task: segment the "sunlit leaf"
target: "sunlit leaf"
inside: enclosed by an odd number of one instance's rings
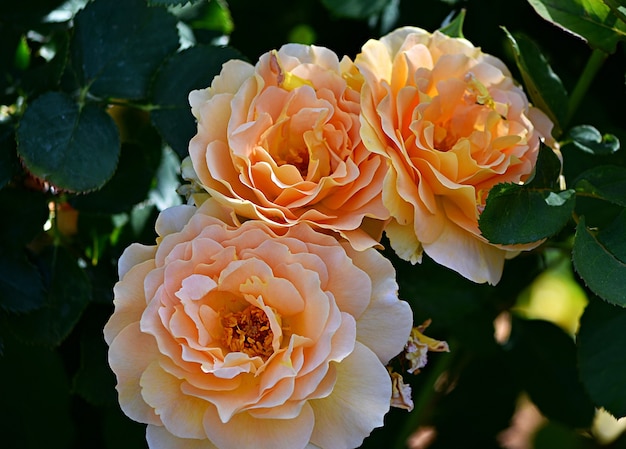
[[[568,106],[567,93],[558,75],[554,72],[536,44],[523,34],[518,33],[512,34],[504,28],[505,33],[512,48],[516,63],[524,81],[524,85],[529,94],[533,104],[544,112],[548,114],[558,128],[555,133],[559,134],[561,125],[564,121]]]
[[[161,163],[157,170],[156,183],[148,195],[152,203],[154,203],[159,210],[163,210],[169,207],[182,203],[181,196],[176,192],[180,184],[180,159],[171,149],[164,148]]]
[[[577,338],[578,353],[581,379],[592,398],[598,407],[602,407],[617,417],[626,416],[626,391],[623,387],[623,382],[626,377],[626,331],[626,309],[607,303],[596,298],[591,299],[581,319],[580,328]]]
[[[619,21],[607,5],[600,0],[587,0],[583,1],[569,0],[528,0],[537,13],[546,20],[583,39],[593,48],[597,48],[609,53],[615,52],[617,42],[626,38],[626,23]]]
[[[188,100],[188,95],[191,90],[209,87],[213,78],[221,71],[222,64],[231,59],[243,57],[240,53],[230,47],[196,46],[178,53],[168,60],[160,69],[156,77],[152,90],[152,101],[158,107],[151,112],[151,118],[158,130],[166,141],[175,151],[182,158],[188,155],[188,143],[196,132],[195,120],[191,112]]]
[[[569,220],[574,209],[576,197],[572,189],[561,191],[555,190],[560,166],[560,162],[552,150],[542,145],[533,179],[527,185],[507,184],[498,184],[491,189],[484,209],[479,220],[479,227],[483,235],[492,243],[505,244],[527,243],[534,242],[553,235],[560,231]]]
[[[575,428],[582,428],[590,426],[595,412],[594,406],[578,377],[575,345],[573,341],[564,331],[554,324],[546,321],[515,319],[507,347],[517,379],[545,417]]]
[[[463,26],[466,14],[466,10],[462,9],[456,16],[455,18],[444,26],[439,29],[439,31],[451,37],[456,38],[464,38],[463,31]]]
[[[201,7],[196,9],[200,12],[190,23],[196,37],[200,31],[211,31],[229,35],[234,29],[234,23],[227,3],[222,0],[212,0]]]
[[[78,13],[75,19],[74,39],[72,43],[74,56],[78,64],[84,83],[92,94],[105,97],[117,97],[137,99],[146,97],[150,80],[156,70],[166,57],[177,49],[179,44],[175,17],[162,8],[149,8],[144,0],[126,0],[119,2],[112,0],[97,0],[90,3]]]
[[[626,220],[623,219],[617,223],[618,228],[610,230],[608,236],[608,245],[602,241],[603,231],[597,233],[589,230],[585,224],[585,217],[581,217],[576,229],[576,233],[573,250],[573,261],[575,269],[590,289],[603,299],[610,303],[626,307],[626,290],[623,283],[626,278],[626,261],[619,259],[616,254],[626,254],[626,239],[615,239],[613,234],[620,231],[622,236],[626,235]]]
[[[51,92],[41,96],[29,105],[20,123],[17,134],[18,144],[18,152],[28,170],[39,179],[46,181],[60,189],[77,192],[84,192],[99,188],[112,176],[117,165],[120,148],[118,132],[113,120],[99,106],[87,105],[81,108],[63,93]]]
[[[569,129],[568,136],[576,147],[586,153],[597,155],[606,155],[614,153],[620,148],[620,141],[614,134],[606,134],[602,135],[597,129],[590,125],[580,125]]]

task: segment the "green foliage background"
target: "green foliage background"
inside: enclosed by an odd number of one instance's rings
[[[154,243],[154,220],[159,210],[183,201],[174,191],[180,182],[179,165],[196,128],[186,100],[189,90],[208,86],[226,60],[239,57],[255,62],[259,55],[290,41],[318,44],[354,58],[363,43],[404,24],[464,37],[505,61],[534,102],[553,118],[564,161],[565,190],[558,182],[559,164],[550,150],[542,151],[535,176],[526,186],[500,185],[491,193],[480,223],[483,234],[494,243],[517,243],[547,239],[539,249],[507,262],[502,281],[496,286],[477,285],[430,261],[414,267],[385,252],[397,268],[401,297],[412,304],[416,323],[432,318],[427,334],[450,343],[451,353],[430,355],[430,365],[411,379],[416,407],[412,413],[392,409],[385,425],[364,442],[363,448],[403,448],[407,437],[417,429],[433,428],[437,436],[429,448],[498,448],[522,397],[530,399],[545,418],[531,439],[535,448],[626,448],[625,434],[606,444],[593,425],[595,410],[602,407],[618,418],[626,415],[626,161],[620,142],[626,141],[625,72],[626,1],[622,0],[286,0],[267,2],[238,0],[123,0],[9,0],[0,2],[0,254],[0,448],[145,448],[144,427],[125,418],[117,404],[114,375],[109,371],[102,328],[112,311],[112,288],[117,279],[117,259],[130,242]],[[509,338],[495,338],[495,323],[510,323]],[[561,286],[560,295],[540,287],[546,282]],[[560,303],[565,309],[556,317],[547,313]],[[587,304],[579,323],[575,309]]]

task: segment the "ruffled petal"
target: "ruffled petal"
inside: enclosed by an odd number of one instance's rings
[[[182,381],[164,371],[157,362],[152,362],[142,374],[140,382],[142,389],[142,395],[147,404],[151,406],[169,432],[179,438],[186,438],[201,439],[206,437],[203,427],[204,414],[209,405],[205,400],[182,394],[181,387]]]
[[[117,378],[117,384],[118,398],[121,408],[127,416],[136,421],[149,424],[162,425],[161,421],[153,408],[148,405],[143,398],[141,393],[140,378],[145,369],[156,359],[160,356],[159,352],[153,337],[140,331],[139,323],[135,322],[123,329],[113,340],[110,345],[109,356],[109,363]]]

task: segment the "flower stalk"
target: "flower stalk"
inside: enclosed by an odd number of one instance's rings
[[[598,49],[594,49],[591,54],[580,77],[579,78],[570,97],[568,107],[568,112],[564,127],[566,129],[578,108],[582,100],[586,94],[593,80],[608,56],[606,52]]]

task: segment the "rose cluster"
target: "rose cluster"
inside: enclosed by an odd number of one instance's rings
[[[391,404],[411,408],[406,384],[385,365],[402,351],[416,373],[425,361],[422,347],[447,351],[445,344],[423,343],[408,304],[400,300],[393,266],[378,250],[384,232],[397,255],[416,264],[424,252],[434,260],[476,282],[498,283],[505,259],[538,244],[511,247],[491,244],[481,236],[477,223],[490,189],[500,182],[521,183],[532,175],[541,140],[552,143],[550,119],[532,106],[503,63],[464,40],[407,26],[366,44],[354,61],[321,47],[290,44],[262,55],[255,65],[235,59],[226,63],[207,89],[190,92],[189,99],[198,127],[183,165],[183,175],[189,182],[190,204],[164,210],[156,222],[156,246],[130,245],[119,260],[119,281],[114,288],[115,310],[104,331],[122,409],[132,419],[146,424],[150,448],[357,448],[373,429],[380,426]]]

